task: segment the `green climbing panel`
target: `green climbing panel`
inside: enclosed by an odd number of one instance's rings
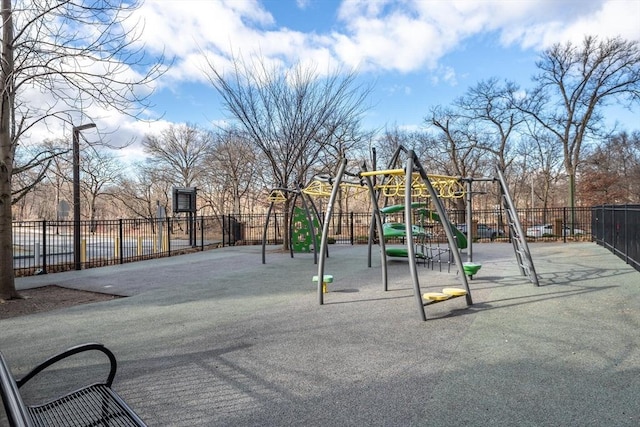
[[[312,252],[314,247],[312,237],[311,228],[306,213],[304,209],[296,206],[293,212],[292,243],[293,251],[296,253],[308,253]],[[313,217],[313,227],[316,232],[315,238],[317,247],[320,248],[321,234],[322,230],[321,230],[319,222],[317,218]]]

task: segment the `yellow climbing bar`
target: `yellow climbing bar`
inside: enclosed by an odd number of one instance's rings
[[[282,202],[286,201],[286,196],[285,196],[283,191],[275,189],[270,192],[268,199],[272,202]]]
[[[402,169],[388,169],[386,170],[382,170],[366,171],[360,172],[360,176],[366,177],[367,176],[388,175],[404,175],[406,170]]]
[[[310,196],[325,197],[330,197],[332,190],[332,185],[327,182],[322,181],[314,180],[306,187],[301,191]]]

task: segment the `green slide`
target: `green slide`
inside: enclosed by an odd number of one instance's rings
[[[464,233],[463,233],[449,221],[448,224],[457,240],[458,249],[466,249],[468,245],[467,239]],[[404,224],[391,224],[389,225],[385,224],[384,235],[388,237],[395,236],[404,236]],[[420,209],[423,214],[427,215],[431,220],[441,222],[440,218],[438,214],[429,210],[424,209],[428,203],[419,202],[410,204],[412,209]],[[381,214],[387,214],[396,213],[404,210],[404,205],[392,205],[380,209]],[[414,235],[421,230],[424,232],[422,228],[414,226]],[[402,229],[402,234],[400,234],[400,229]],[[399,234],[393,234],[394,232]]]
[[[406,237],[406,227],[404,223],[383,223],[383,235],[386,237]],[[412,232],[413,236],[426,236],[427,232],[423,228],[416,225],[412,225]]]
[[[458,249],[466,249],[468,245],[467,239],[464,233],[463,233],[454,225],[449,221],[448,224],[453,233],[456,238]],[[439,215],[437,213],[426,210],[426,214],[433,220],[436,221],[441,222]]]
[[[392,247],[388,247],[390,248],[386,248],[386,253],[388,256],[395,257],[408,257],[408,251],[406,248]],[[419,252],[415,252],[416,259],[417,258],[426,258],[426,257],[423,253]]]

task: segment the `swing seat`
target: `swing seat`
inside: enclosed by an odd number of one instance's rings
[[[442,291],[443,294],[449,295],[452,297],[458,297],[462,296],[467,295],[467,291],[465,289],[457,288],[444,288]]]
[[[432,301],[443,301],[448,299],[451,298],[451,295],[445,293],[437,292],[429,292],[423,294],[423,298]]]

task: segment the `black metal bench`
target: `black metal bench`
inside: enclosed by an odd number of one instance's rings
[[[52,426],[147,426],[111,387],[116,373],[117,366],[116,359],[113,353],[101,344],[95,343],[89,343],[73,347],[44,361],[19,380],[14,378],[4,357],[0,351],[0,390],[8,422],[11,427]],[[92,384],[79,389],[47,403],[31,406],[24,403],[19,389],[46,368],[70,356],[80,353],[94,350],[104,353],[108,357],[110,364],[110,370],[106,381]]]

